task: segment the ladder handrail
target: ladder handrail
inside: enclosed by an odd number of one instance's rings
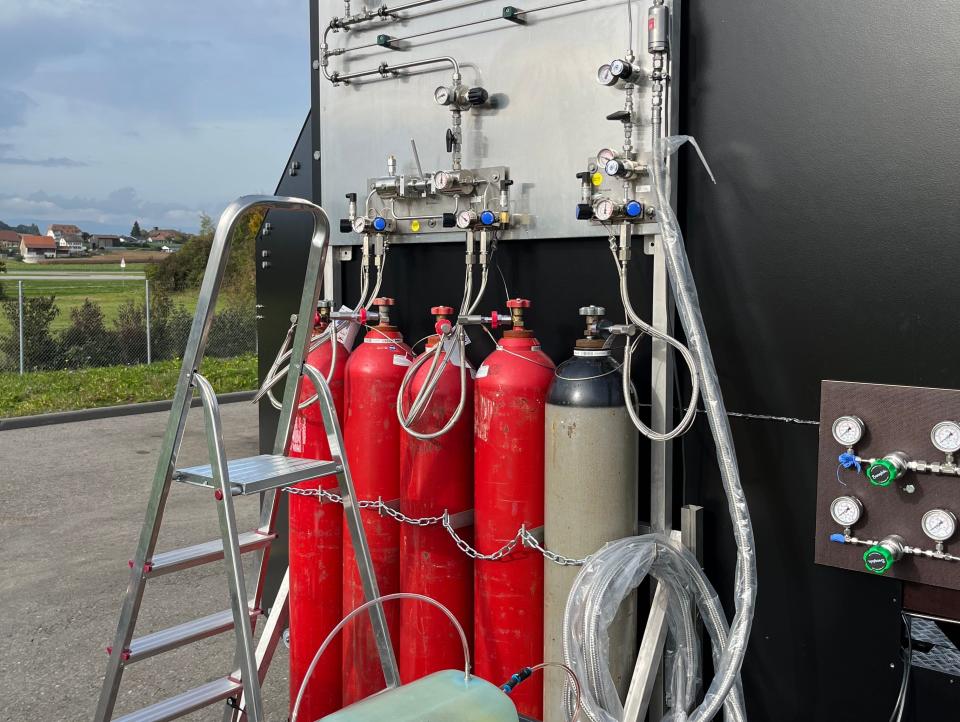
[[[220,495],[218,507],[223,545],[224,559],[233,578],[230,587],[231,606],[237,643],[235,657],[241,672],[241,678],[250,719],[258,722],[263,718],[263,705],[256,659],[254,652],[254,632],[249,622],[248,599],[238,540],[239,531],[231,497],[234,491],[230,482],[226,450],[223,438],[218,399],[210,382],[197,371],[192,376],[201,398],[212,477],[218,482]]]
[[[124,600],[94,719],[98,722],[107,722],[112,716],[121,679],[122,657],[134,634],[135,621],[143,598],[146,563],[154,553],[163,512],[169,492],[193,391],[192,381],[203,357],[226,264],[233,231],[239,219],[248,211],[259,208],[307,212],[313,216],[313,231],[299,318],[311,319],[319,296],[330,234],[328,217],[322,208],[307,200],[288,197],[251,195],[239,198],[226,207],[218,222],[200,290],[197,307],[184,354],[177,386],[162,443],[143,526],[131,567],[130,582]],[[285,453],[290,434],[300,379],[300,373],[288,375],[276,446],[283,446],[277,453]],[[265,493],[261,516],[261,528],[272,525],[276,512],[276,494],[272,491]],[[294,348],[305,351],[312,323],[298,324]],[[260,576],[265,575],[266,555],[262,555]],[[303,362],[302,353],[297,369]],[[257,589],[263,589],[259,579]]]

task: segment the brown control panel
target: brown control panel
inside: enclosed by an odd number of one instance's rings
[[[821,401],[817,492],[815,562],[871,575],[881,575],[941,588],[960,590],[960,467],[960,390],[926,388],[832,381],[822,381]]]

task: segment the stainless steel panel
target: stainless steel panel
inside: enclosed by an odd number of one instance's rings
[[[574,208],[580,197],[580,183],[574,176],[601,147],[622,148],[624,135],[622,123],[605,119],[607,114],[624,108],[624,92],[598,84],[595,73],[600,65],[625,56],[628,45],[627,3],[616,1],[579,2],[528,13],[524,25],[501,19],[502,4],[485,2],[467,3],[441,1],[399,13],[404,20],[380,19],[328,34],[329,49],[363,48],[330,58],[327,72],[349,73],[376,69],[382,63],[395,64],[449,55],[459,62],[465,85],[486,87],[492,98],[492,107],[463,111],[463,169],[505,165],[512,179],[510,210],[518,222],[502,235],[508,239],[577,237],[605,235],[604,228],[574,219]],[[445,132],[451,124],[450,111],[433,100],[434,89],[451,83],[451,66],[440,63],[382,78],[377,74],[334,86],[316,69],[320,100],[320,171],[324,206],[334,218],[347,217],[346,192],[357,192],[361,207],[368,191],[367,179],[385,174],[389,154],[397,157],[397,173],[417,173],[409,139],[415,138],[424,172],[450,168],[450,156],[445,149]],[[650,142],[649,83],[641,81],[634,97],[639,122],[633,139],[642,163],[649,160]],[[633,3],[633,47],[638,62],[648,76],[651,64],[646,49],[646,3]],[[400,38],[469,23],[473,26],[428,34],[401,42],[402,50],[391,50],[375,44],[380,33]],[[340,0],[321,0],[321,35],[332,17],[344,11]],[[335,244],[358,243],[354,234],[335,234]],[[443,238],[460,242],[463,234],[454,229]],[[416,240],[418,236],[393,236],[396,242]],[[359,3],[353,3],[354,13],[366,9]],[[638,190],[638,200],[653,201]]]

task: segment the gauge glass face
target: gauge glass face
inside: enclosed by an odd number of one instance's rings
[[[441,105],[445,105],[449,102],[450,98],[450,89],[444,86],[438,86],[435,91],[435,101]]]
[[[608,162],[617,158],[618,157],[617,152],[609,148],[602,148],[597,155],[598,166],[605,167]]]
[[[462,229],[466,229],[470,227],[475,218],[475,212],[470,210],[464,210],[459,213],[457,217],[457,226]]]
[[[616,59],[609,65],[612,74],[619,77],[623,75],[626,69],[626,62],[620,59]]]
[[[606,162],[605,167],[605,173],[610,176],[614,176],[618,174],[621,168],[621,164],[618,159],[614,158]]]
[[[602,64],[597,71],[597,79],[600,84],[609,86],[614,84],[616,82],[616,78],[613,73],[610,64]]]
[[[921,522],[924,533],[930,538],[939,542],[945,541],[952,537],[956,531],[957,521],[955,516],[952,512],[942,509],[934,509],[925,513]]]
[[[858,418],[854,416],[841,416],[833,422],[832,430],[833,436],[838,443],[849,447],[854,445],[859,442],[863,435],[864,427],[863,422]]]
[[[445,171],[440,171],[435,174],[434,181],[436,188],[442,190],[449,188],[452,184],[453,179],[450,173]]]
[[[598,201],[594,209],[595,216],[600,220],[608,220],[615,214],[615,205],[613,201],[608,199]]]
[[[931,432],[931,440],[935,447],[939,450],[946,453],[954,453],[960,450],[960,426],[957,422],[951,421],[942,421],[935,425]]]
[[[831,504],[830,510],[833,520],[837,523],[843,526],[848,527],[857,523],[862,515],[862,506],[860,502],[856,497],[848,496],[842,496],[835,499]]]
[[[355,232],[362,233],[365,229],[365,219],[362,217],[358,217],[354,219],[352,226]]]

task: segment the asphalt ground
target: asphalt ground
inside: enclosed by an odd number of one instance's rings
[[[0,720],[14,722],[38,720],[89,720],[93,716],[107,660],[105,649],[115,633],[122,596],[129,579],[127,561],[132,555],[140,532],[168,412],[161,412],[5,431],[0,432],[0,601],[3,650],[0,654]],[[124,673],[116,713],[128,712],[228,673],[233,664],[234,636],[230,632],[132,665]],[[220,561],[148,581],[137,635],[230,608],[225,567]],[[173,484],[158,545],[159,552],[210,540],[220,535],[212,493],[187,485]],[[247,401],[221,405],[225,442],[231,458],[258,454],[257,407]],[[263,689],[268,720],[280,722],[287,719],[287,652],[281,643]],[[207,462],[201,409],[192,409],[178,466]],[[240,529],[254,529],[257,517],[257,498],[237,499]],[[222,707],[218,704],[183,719],[220,720]],[[253,556],[246,554],[248,571]]]

